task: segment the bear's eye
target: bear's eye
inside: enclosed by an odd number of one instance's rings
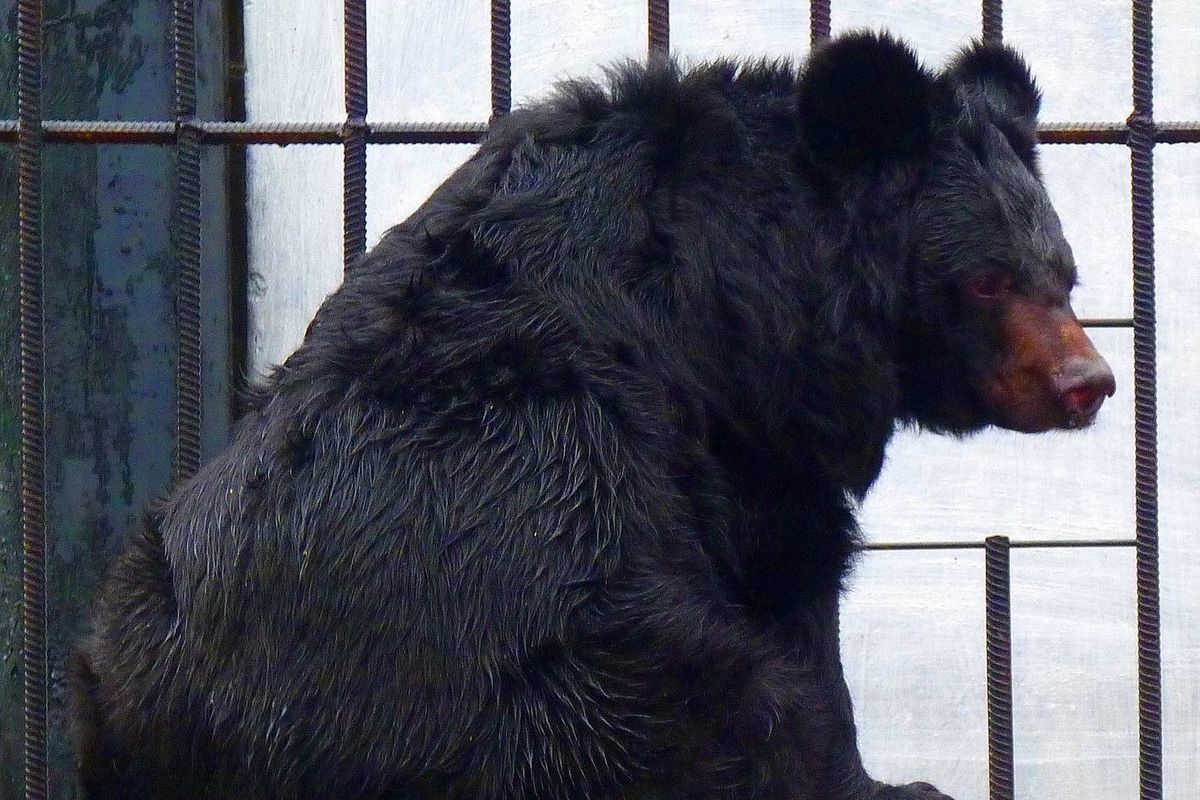
[[[994,270],[973,277],[966,282],[965,287],[968,294],[976,299],[987,300],[995,300],[1007,293],[1012,288],[1012,279],[1002,271]]]

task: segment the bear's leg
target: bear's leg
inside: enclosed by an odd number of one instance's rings
[[[680,705],[690,713],[678,720],[678,740],[686,743],[682,772],[660,796],[672,800],[929,800],[951,800],[927,784],[889,785],[872,780],[864,769],[858,748],[851,699],[843,677],[837,634],[835,594],[799,608],[788,623],[756,635],[740,625],[722,626],[716,615],[667,592],[659,594],[671,608],[658,617],[664,627],[660,635],[676,644],[669,652],[681,660],[679,673],[696,676],[692,691]],[[702,627],[677,628],[678,622],[704,621]]]
[[[816,796],[833,800],[951,800],[929,784],[921,782],[895,786],[871,780],[864,769],[858,747],[852,704],[841,663],[837,621],[839,598],[835,595],[818,600],[800,628],[802,635],[797,644],[799,657],[803,660],[806,652],[811,654],[808,660],[815,668],[811,677],[810,698],[803,704],[812,709],[827,709],[827,719],[823,722],[816,720],[809,723],[824,740],[824,747],[816,738],[802,747],[808,754],[824,752],[816,771],[821,777],[821,792]]]
[[[141,795],[140,789],[124,785],[121,776],[123,769],[106,740],[103,717],[98,700],[99,680],[86,653],[81,649],[74,652],[68,660],[67,668],[69,719],[69,731],[74,747],[79,778],[83,787],[85,797],[89,800],[107,800]]]

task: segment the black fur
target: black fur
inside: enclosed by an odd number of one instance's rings
[[[878,37],[866,33],[843,36],[816,52],[805,67],[798,96],[798,109],[802,134],[816,163],[867,172],[893,161],[911,161],[927,156],[931,148],[934,122],[936,82],[907,47],[884,34]]]
[[[1054,218],[1036,178],[1005,136],[1028,107],[993,101],[1035,91],[1011,53],[978,45],[941,76],[926,72],[901,43],[860,33],[819,51],[799,76],[787,63],[713,64],[685,74],[668,62],[615,69],[609,87],[570,82],[550,101],[497,121],[477,154],[350,271],[313,320],[303,345],[258,391],[232,445],[153,512],[115,568],[97,604],[94,632],[73,663],[75,736],[92,798],[450,798],[465,800],[611,798],[849,800],[942,797],[926,786],[882,787],[862,772],[834,634],[834,608],[857,538],[852,507],[875,479],[897,421],[963,433],[991,422],[970,380],[989,363],[994,326],[964,305],[956,287],[970,270],[1036,249],[1030,230]],[[1015,198],[1009,215],[979,226],[998,196]]]

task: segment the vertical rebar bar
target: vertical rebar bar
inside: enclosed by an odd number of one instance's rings
[[[1135,486],[1138,663],[1139,750],[1140,800],[1162,800],[1161,668],[1159,586],[1156,383],[1156,334],[1153,184],[1153,155],[1155,131],[1153,103],[1152,0],[1134,0],[1132,6],[1133,60],[1132,69],[1133,113],[1129,116],[1132,198],[1134,341]]]
[[[992,44],[999,44],[1003,37],[1003,0],[982,0],[982,38],[985,43]]]
[[[178,351],[176,370],[176,444],[174,479],[176,483],[184,481],[198,470],[201,461],[200,438],[202,408],[201,281],[200,265],[201,253],[201,134],[196,122],[197,99],[196,90],[195,0],[174,0],[172,10],[176,140],[176,195],[175,234],[178,251],[178,282],[176,308]]]
[[[511,15],[510,0],[492,0],[490,26],[491,30],[490,45],[491,64],[490,73],[491,97],[491,114],[493,118],[509,113],[511,109]]]
[[[20,482],[22,557],[22,646],[24,729],[24,786],[26,800],[45,800],[49,792],[47,741],[48,701],[45,486],[44,333],[41,188],[42,170],[41,94],[42,90],[42,4],[40,0],[19,0],[17,8],[18,46],[18,190],[19,236]]]
[[[831,0],[810,0],[810,34],[811,44],[814,48],[820,43],[828,39],[831,35]]]
[[[648,7],[648,52],[651,57],[666,57],[669,52],[669,0],[649,0]]]
[[[985,540],[986,675],[989,769],[989,800],[1014,800],[1014,747],[1012,686],[1010,541],[1006,536],[991,536]]]
[[[343,149],[343,250],[344,268],[349,268],[366,248],[367,136],[367,57],[366,0],[344,0],[344,83],[346,119]]]

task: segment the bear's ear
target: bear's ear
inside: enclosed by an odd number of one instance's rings
[[[1035,126],[1041,102],[1041,94],[1026,63],[1013,49],[1000,45],[991,45],[977,42],[962,51],[952,60],[943,73],[943,78],[972,93],[982,93],[997,108],[1027,126]]]
[[[860,32],[841,36],[814,52],[803,71],[798,88],[799,127],[804,144],[817,162],[843,170],[856,171],[898,161],[914,161],[924,158],[932,148],[935,80],[920,64],[910,48],[885,33]]]

